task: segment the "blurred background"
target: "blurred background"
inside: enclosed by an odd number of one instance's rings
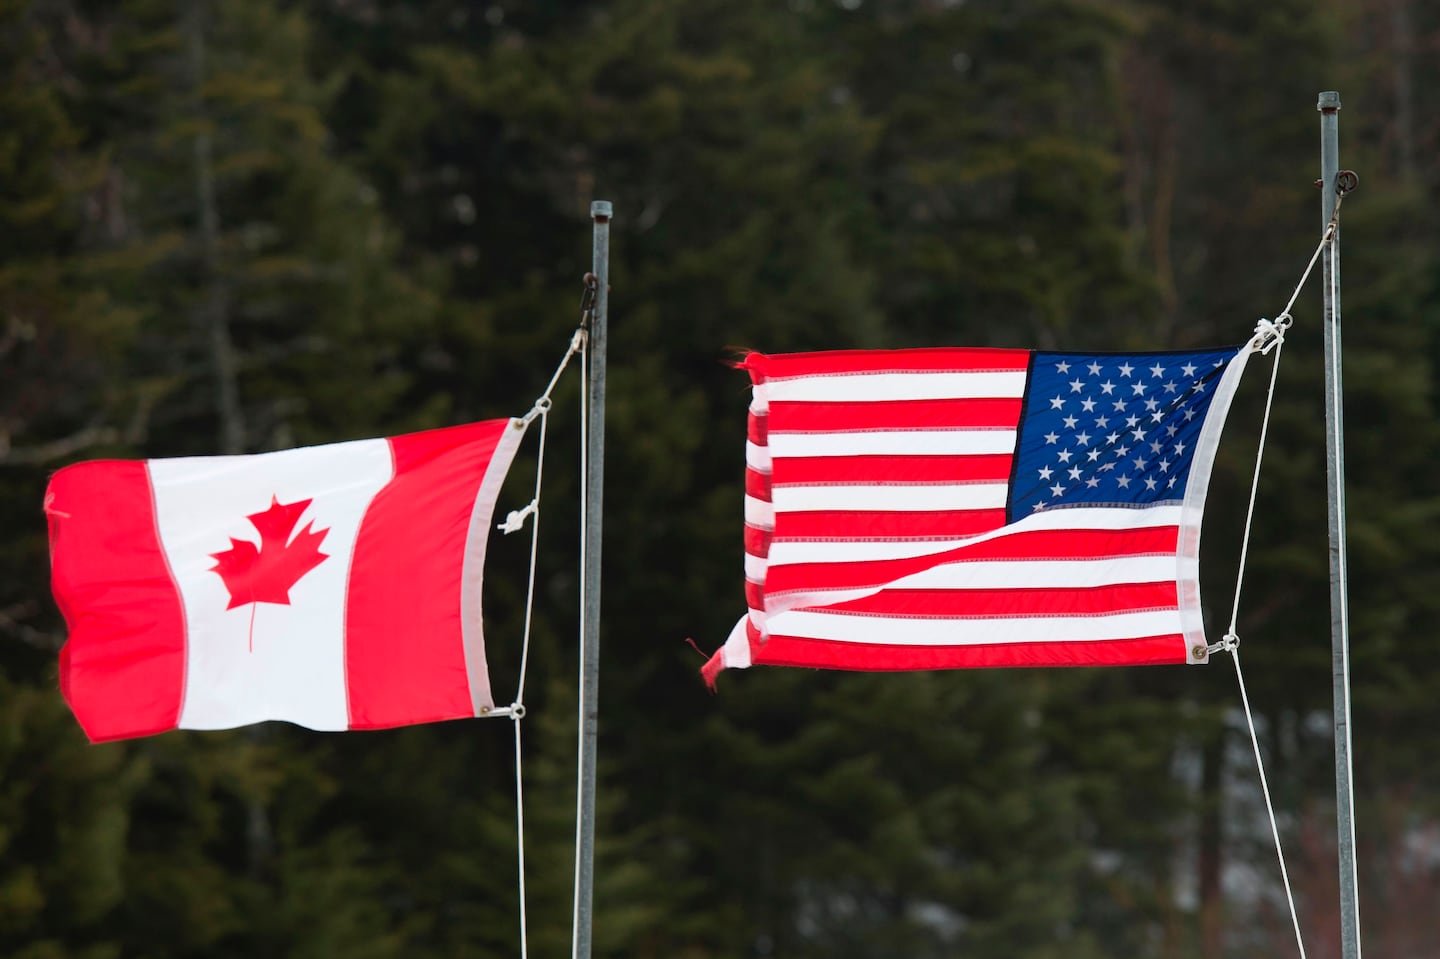
[[[1440,878],[1439,398],[1432,368],[1440,343],[1440,115],[1426,91],[1440,80],[1440,8],[1414,0],[605,0],[414,0],[0,0],[0,953],[12,957],[500,957],[518,954],[512,741],[508,723],[475,721],[331,736],[280,724],[89,746],[55,688],[63,624],[49,596],[42,494],[49,473],[75,459],[251,452],[419,429],[528,410],[568,344],[590,260],[590,200],[614,201],[595,952],[639,959],[1100,959],[1283,956],[1295,949],[1231,663],[1192,668],[850,674],[778,669],[725,673],[711,696],[697,669],[743,611],[741,525],[746,376],[726,366],[736,351],[948,345],[1155,350],[1236,343],[1283,307],[1320,235],[1318,91],[1340,90],[1341,163],[1363,179],[1343,208],[1343,299],[1361,929],[1370,959],[1432,957]],[[1240,623],[1247,677],[1311,959],[1338,956],[1319,274],[1299,300],[1282,367]],[[532,955],[568,955],[573,854],[579,457],[578,378],[562,383],[551,423],[525,757]],[[1211,485],[1203,571],[1214,639],[1225,630],[1268,370],[1258,361],[1240,392]],[[501,697],[517,678],[528,541],[496,536],[485,581],[491,676]],[[500,513],[528,500],[536,452],[531,438],[511,475]]]

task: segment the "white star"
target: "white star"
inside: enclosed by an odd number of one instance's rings
[[[1167,484],[1167,489],[1173,488],[1175,484],[1178,477],[1172,476],[1169,480]]]
[[[1094,462],[1098,460],[1102,452],[1100,449],[1096,448],[1087,452],[1087,461]]]
[[[1119,371],[1123,377],[1129,377],[1133,369],[1127,362],[1119,367]]]
[[[1117,477],[1117,485],[1121,488],[1128,488],[1130,483],[1130,477],[1123,475]]]
[[[1092,476],[1085,481],[1086,487],[1092,489],[1098,487],[1099,483],[1098,478]]]
[[[1036,502],[1032,507],[1032,512],[1037,512],[1041,511],[1044,507],[1044,503]]]
[[[1078,422],[1077,418],[1071,416],[1067,416],[1062,421],[1067,429],[1074,429]]]
[[[1058,440],[1058,434],[1052,432],[1045,434],[1043,438],[1046,440],[1047,445],[1054,445]]]
[[[1038,472],[1040,480],[1049,480],[1053,474],[1053,470],[1048,467],[1042,467]]]
[[[1063,487],[1058,483],[1050,487],[1051,492],[1054,497],[1058,497],[1062,495],[1064,491]]]
[[[1151,414],[1151,421],[1158,424],[1162,422],[1164,418],[1163,412],[1158,411]]]
[[[1177,388],[1177,384],[1172,380],[1164,384],[1165,393],[1174,393]]]
[[[1186,422],[1190,422],[1196,416],[1196,411],[1192,409],[1186,409],[1183,414],[1184,418]]]
[[[1126,404],[1121,400],[1115,400],[1112,405],[1114,410],[1118,412],[1124,412]]]
[[[1076,467],[1072,467],[1066,472],[1071,480],[1078,480],[1082,473],[1081,469],[1077,466]]]
[[[1174,454],[1178,457],[1183,455],[1186,445],[1182,442],[1176,444],[1174,448]]]
[[[1160,402],[1152,397],[1144,400],[1144,406],[1147,411],[1153,411],[1157,409]]]
[[[1056,364],[1056,370],[1062,374],[1067,374],[1071,366],[1066,362],[1063,361]]]
[[[1182,368],[1182,372],[1187,378],[1195,375],[1196,367],[1190,363],[1186,363]]]
[[[1138,416],[1133,415],[1126,417],[1126,425],[1132,428],[1137,426],[1140,420]]]
[[[1103,429],[1108,427],[1108,417],[1102,415],[1096,418],[1095,423],[1097,428]]]
[[[1144,470],[1147,461],[1140,457],[1136,457],[1132,462],[1133,462],[1138,470]]]
[[[1166,426],[1166,430],[1167,436],[1172,438],[1176,435],[1178,431],[1178,427],[1172,424]]]
[[[1120,434],[1117,432],[1112,432],[1106,436],[1106,444],[1113,444],[1118,441]]]
[[[1100,376],[1101,368],[1098,362],[1093,361],[1087,367],[1092,376]]]
[[[1118,458],[1122,459],[1128,455],[1129,450],[1128,446],[1122,445],[1113,450]]]
[[[1114,470],[1117,464],[1112,462],[1113,463],[1109,463],[1101,464],[1097,469],[1102,472]]]
[[[1192,387],[1192,390],[1196,392],[1203,392],[1207,386],[1204,380],[1197,380]]]
[[[1161,443],[1157,441],[1152,441],[1149,445],[1152,452],[1158,454],[1162,452],[1163,447]]]
[[[1156,487],[1156,481],[1152,478],[1145,478],[1145,485],[1147,490],[1154,490]]]
[[[1113,392],[1115,385],[1113,382],[1107,379],[1103,384],[1099,384],[1103,394],[1109,395]]]
[[[1157,464],[1161,472],[1168,472],[1170,465],[1169,461],[1165,459],[1161,459],[1158,464]]]
[[[1149,369],[1155,378],[1159,378],[1163,374],[1164,370],[1158,363]]]
[[[1082,410],[1085,412],[1092,412],[1096,405],[1094,401],[1087,396],[1082,402]]]
[[[1065,400],[1058,396],[1051,399],[1051,409],[1055,410],[1059,410],[1063,408]]]
[[[1059,462],[1064,463],[1068,463],[1073,455],[1067,450],[1062,449],[1058,455]]]
[[[1082,432],[1076,435],[1076,445],[1088,445],[1091,438],[1088,433]]]
[[[1143,395],[1145,388],[1145,384],[1142,382],[1137,382],[1132,385],[1134,395]]]
[[[1145,430],[1137,429],[1131,431],[1131,434],[1136,441],[1144,441],[1146,434]]]
[[[1078,393],[1082,390],[1084,385],[1083,381],[1077,379],[1069,383],[1072,393]]]

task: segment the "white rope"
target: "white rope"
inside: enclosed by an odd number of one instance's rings
[[[582,349],[584,330],[577,329],[566,352],[542,394],[531,408],[519,421],[523,427],[538,417],[541,422],[534,491],[531,501],[523,508],[511,511],[504,522],[496,526],[507,535],[523,527],[525,518],[533,515],[529,570],[522,635],[522,652],[516,693],[510,706],[485,709],[481,715],[486,718],[511,718],[514,727],[516,816],[517,828],[517,861],[519,910],[520,959],[528,959],[528,932],[523,801],[523,779],[521,721],[526,714],[524,695],[533,620],[533,608],[538,555],[539,511],[548,423],[548,413],[552,406],[551,395],[571,358]]]
[[[1220,645],[1231,653],[1240,690],[1247,724],[1257,765],[1258,773],[1270,826],[1277,853],[1285,893],[1299,952],[1300,959],[1306,958],[1295,902],[1281,845],[1277,822],[1265,772],[1260,748],[1241,668],[1238,652],[1238,638],[1232,633],[1226,636]]]
[[[526,881],[524,831],[521,720],[525,714],[524,706],[518,703],[510,709],[513,722],[515,750],[515,781],[517,836],[517,858],[519,909],[520,959],[527,959],[528,952]]]
[[[1265,405],[1243,534],[1229,629],[1221,642],[1207,647],[1210,654],[1224,649],[1232,654],[1238,682],[1286,897],[1301,959],[1305,959],[1305,952],[1295,903],[1251,709],[1238,655],[1238,614],[1258,492],[1260,473],[1268,432],[1285,333],[1294,321],[1290,312],[1321,254],[1332,241],[1338,230],[1338,201],[1337,207],[1285,308],[1272,320],[1261,318],[1247,348],[1264,355],[1275,352]]]
[[[581,671],[577,685],[577,741],[574,888],[572,923],[572,959],[578,959],[581,897],[581,857],[583,801],[585,693],[583,644],[584,616],[586,601],[587,538],[582,533],[580,549],[580,581],[579,594],[581,655],[579,667]],[[582,342],[580,348],[581,357],[580,412],[580,476],[588,477],[589,356],[587,342]],[[580,500],[580,527],[582,531],[588,528],[587,504],[588,490],[582,488]]]

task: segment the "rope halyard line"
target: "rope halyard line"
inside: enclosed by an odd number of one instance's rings
[[[1220,642],[1207,647],[1208,654],[1224,650],[1231,653],[1256,763],[1300,959],[1306,956],[1296,907],[1250,704],[1238,653],[1239,640],[1237,630],[1238,614],[1258,492],[1260,473],[1267,438],[1285,333],[1293,323],[1291,310],[1321,255],[1329,246],[1333,251],[1333,241],[1338,232],[1340,205],[1344,201],[1341,193],[1321,239],[1283,310],[1272,320],[1261,318],[1247,348],[1262,354],[1275,353],[1266,399],[1242,541],[1229,629]],[[1327,362],[1338,362],[1335,357],[1327,357]]]
[[[1238,638],[1232,631],[1224,639],[1222,646],[1231,652],[1256,762],[1270,826],[1277,853],[1284,888],[1295,934],[1300,959],[1306,958],[1295,902],[1281,845],[1277,822],[1264,768],[1260,748],[1241,668],[1238,652]]]
[[[524,715],[524,706],[517,703],[512,709],[512,714],[514,732],[517,836],[517,858],[519,910],[520,959],[528,959],[527,911],[524,834],[521,720]]]
[[[582,647],[579,667],[582,673],[577,684],[577,740],[574,887],[572,922],[572,959],[577,959],[579,950],[581,890],[580,889],[583,803],[585,690]],[[579,342],[581,378],[580,399],[580,475],[589,477],[588,444],[589,398],[589,363],[588,340],[583,338]],[[587,598],[584,571],[587,567],[587,539],[582,533],[588,526],[587,504],[588,496],[583,490],[580,499],[580,528],[582,532],[579,551],[581,575],[579,589],[580,629],[579,640],[583,648],[584,612]],[[588,325],[589,307],[584,310],[585,321]]]
[[[510,511],[505,521],[496,526],[507,535],[522,528],[527,516],[533,516],[528,578],[522,636],[522,651],[515,696],[510,706],[489,708],[481,711],[482,718],[510,718],[514,726],[516,808],[520,959],[528,959],[528,929],[523,801],[523,761],[521,721],[526,715],[524,696],[533,620],[534,594],[538,560],[539,511],[548,428],[548,415],[553,405],[551,395],[573,356],[582,353],[582,409],[584,402],[584,381],[583,354],[587,335],[583,325],[574,331],[568,348],[543,392],[526,414],[514,422],[515,428],[523,429],[539,417],[541,424],[534,491],[531,501],[521,509]]]

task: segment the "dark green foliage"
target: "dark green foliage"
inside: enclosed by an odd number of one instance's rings
[[[1413,957],[1435,861],[1404,854],[1440,814],[1428,732],[1437,722],[1436,410],[1440,308],[1434,116],[1423,109],[1440,19],[1414,0],[1375,0],[1344,11],[1306,3],[836,0],[614,0],[601,4],[234,0],[0,1],[0,953],[16,957],[505,956],[517,954],[512,728],[502,723],[461,723],[334,737],[280,726],[88,747],[54,687],[62,624],[47,595],[42,494],[48,472],[74,459],[272,449],[523,412],[543,387],[575,326],[592,198],[614,201],[607,458],[597,955],[638,959],[1241,956],[1292,949],[1286,916],[1225,888],[1237,876],[1279,895],[1229,662],[1202,669],[848,675],[777,669],[723,676],[718,696],[706,695],[687,636],[713,649],[742,610],[740,520],[746,379],[726,366],[737,352],[939,344],[1146,350],[1237,342],[1284,304],[1318,236],[1316,92],[1342,90],[1342,160],[1365,180],[1344,208],[1347,421],[1361,902],[1378,914],[1370,956]],[[1244,660],[1312,947],[1333,940],[1335,889],[1319,294],[1315,280],[1293,309],[1239,623]],[[551,424],[525,740],[530,943],[535,955],[564,955],[570,938],[579,380],[562,380]],[[1268,362],[1258,360],[1241,392],[1211,488],[1204,569],[1212,639],[1225,631]],[[503,699],[518,670],[528,543],[520,535],[493,541],[485,596],[492,677]],[[528,499],[534,446],[526,446],[500,509]]]

